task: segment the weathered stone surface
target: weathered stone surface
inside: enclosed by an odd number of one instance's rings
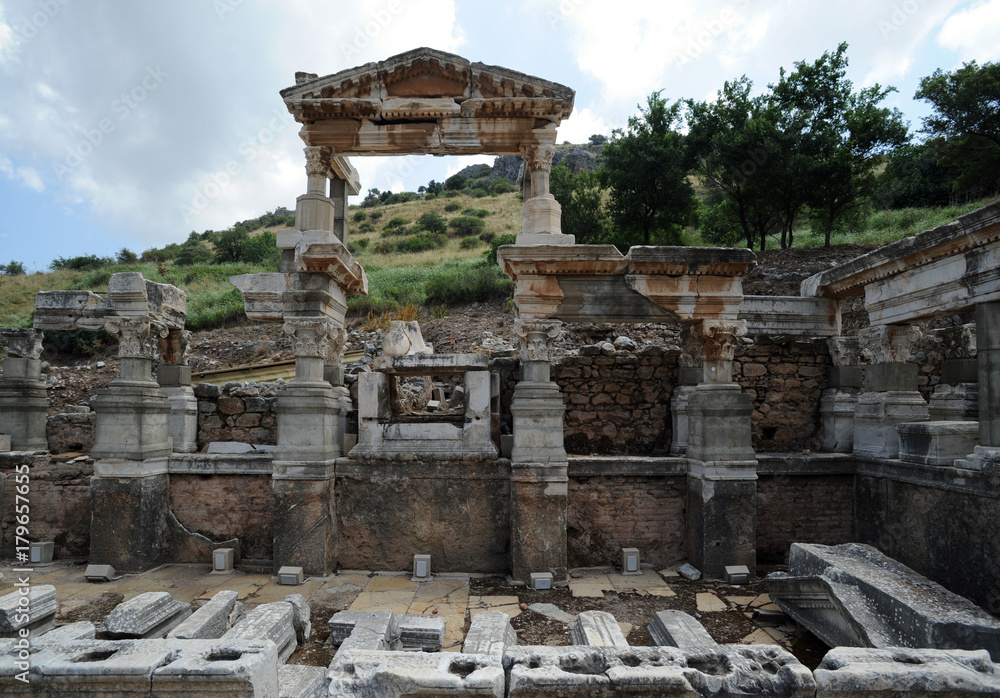
[[[166,473],[166,459],[163,460],[163,473],[139,477],[94,477],[91,481],[90,559],[97,563],[112,565],[117,570],[127,572],[142,571],[161,563],[167,552],[167,515],[169,496],[169,479]],[[116,462],[116,466],[139,465],[134,463]]]
[[[466,654],[477,654],[487,655],[501,662],[506,648],[515,646],[517,642],[516,633],[511,626],[509,615],[500,611],[484,611],[475,615],[472,619],[462,650]]]
[[[310,608],[301,594],[289,594],[284,597],[284,601],[290,604],[293,609],[293,626],[295,629],[297,642],[302,645],[309,637],[311,633]]]
[[[93,623],[89,621],[80,621],[56,628],[45,633],[37,637],[32,637],[32,644],[57,644],[80,640],[94,640],[96,636],[96,629]]]
[[[399,626],[391,610],[377,610],[369,612],[361,612],[356,615],[345,616],[343,611],[334,615],[330,621],[332,642],[339,645],[338,654],[353,650],[394,650],[399,648]],[[350,623],[350,632],[347,637],[337,642],[343,635],[343,629]]]
[[[518,647],[508,649],[504,656],[504,665],[508,678],[508,696],[537,696],[554,695],[577,696],[608,696],[624,694],[642,696],[713,696],[722,695],[813,696],[815,688],[812,674],[790,654],[774,646],[717,646],[712,648],[700,647],[688,650],[666,647],[639,647],[621,648],[599,647]]]
[[[274,643],[262,641],[201,640],[176,643],[166,665],[155,670],[152,679],[152,695],[215,695],[259,697],[279,696],[278,669],[278,652]]]
[[[534,603],[529,606],[530,610],[565,624],[570,624],[575,622],[578,617],[564,611],[555,605],[550,603]]]
[[[869,546],[854,544],[827,546],[795,543],[791,547],[788,573],[772,573],[765,578],[771,598],[787,614],[831,646],[987,649],[994,658],[1000,657],[1000,622],[966,599],[927,579]]]
[[[225,590],[217,593],[204,605],[189,616],[181,623],[167,634],[167,638],[188,639],[213,639],[220,638],[230,627],[230,617],[239,617],[242,613],[242,603],[238,601],[238,592]]]
[[[963,458],[974,451],[979,435],[979,421],[970,422],[952,421],[927,421],[914,423],[900,423],[897,427],[899,435],[899,458],[904,461],[932,465],[952,466],[957,459]]]
[[[1000,666],[992,662],[987,651],[940,650],[895,648],[880,649],[838,647],[828,652],[814,673],[817,697],[873,698],[885,696],[979,696],[1000,694]]]
[[[572,644],[595,647],[628,647],[629,645],[626,638],[613,615],[609,613],[600,611],[584,611],[577,615],[577,619],[570,627]]]
[[[692,581],[696,581],[701,579],[702,575],[701,571],[689,563],[685,563],[679,567],[677,571],[680,576]]]
[[[329,696],[356,696],[368,698],[392,698],[421,695],[456,696],[491,696],[505,698],[505,680],[503,667],[497,659],[483,654],[389,652],[353,650],[339,653],[330,665]]]
[[[18,589],[0,598],[0,637],[18,637],[19,631],[26,628],[33,634],[41,634],[53,626],[57,610],[56,589],[51,585],[34,585]]]
[[[865,392],[860,394],[855,408],[853,452],[857,455],[869,458],[896,458],[899,454],[899,435],[897,424],[930,420],[927,404],[916,390],[908,391],[897,391],[885,392]]]
[[[102,639],[139,639],[162,638],[191,614],[190,604],[174,600],[168,592],[146,592],[118,605],[108,616],[100,628],[99,632]]]
[[[279,667],[277,672],[278,682],[278,698],[311,698],[328,695],[325,690],[327,679],[327,671],[325,667],[318,667],[302,665],[284,665]]]
[[[276,602],[257,606],[232,628],[222,636],[221,641],[247,641],[270,640],[278,647],[278,663],[284,664],[297,646],[295,629],[293,623],[293,610],[291,604],[284,602]]]
[[[766,335],[774,337],[806,336],[811,337],[834,337],[840,335],[840,319],[839,304],[832,299],[820,298],[807,298],[799,296],[744,296],[740,305],[738,318],[747,322],[749,336]]]
[[[717,644],[701,624],[692,616],[684,612],[676,610],[665,610],[655,614],[653,620],[648,629],[651,637],[656,645],[674,647],[686,650],[698,647],[711,647]]]

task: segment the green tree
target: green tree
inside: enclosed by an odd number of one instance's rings
[[[933,107],[933,114],[925,118],[922,131],[937,142],[940,166],[955,168],[954,193],[969,198],[991,195],[1000,190],[1000,63],[986,63],[981,66],[974,60],[951,72],[936,70],[933,74],[922,79],[914,98],[929,101]]]
[[[196,264],[208,264],[214,261],[214,257],[212,252],[205,243],[199,240],[188,240],[182,245],[177,253],[173,258],[174,262],[180,266],[188,266]]]
[[[222,232],[215,244],[215,263],[239,262],[243,260],[244,249],[247,238],[247,232],[242,226],[238,225],[233,228]]]
[[[267,264],[276,268],[280,259],[280,252],[276,245],[276,234],[271,231],[263,231],[261,234],[247,238],[244,242],[241,261],[254,264]]]
[[[16,276],[25,275],[26,271],[24,265],[20,261],[11,260],[7,265],[0,264],[0,274],[11,276]]]
[[[676,130],[681,102],[668,105],[658,92],[648,96],[646,109],[640,108],[641,115],[630,117],[626,129],[615,129],[610,140],[604,144],[601,155],[600,179],[602,186],[610,190],[609,212],[613,225],[611,237],[621,249],[636,244],[677,244],[680,229],[690,221],[695,208],[694,190],[687,180],[687,167],[684,136]]]
[[[416,222],[420,228],[432,233],[445,233],[447,226],[447,220],[437,212],[433,211],[429,211],[420,215]]]
[[[119,264],[130,264],[138,262],[138,255],[127,248],[122,248],[116,255],[116,262]]]
[[[604,241],[607,230],[607,219],[603,208],[600,176],[595,172],[582,172],[574,175],[566,166],[559,166],[552,169],[550,179],[550,191],[561,206],[561,229],[564,234],[575,235],[578,243],[596,243]]]

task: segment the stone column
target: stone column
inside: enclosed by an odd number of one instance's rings
[[[938,340],[940,350],[944,357],[941,367],[941,382],[936,386],[930,398],[928,407],[931,421],[970,421],[975,422],[979,420],[978,395],[977,333],[975,323],[932,331]]]
[[[191,333],[181,329],[171,329],[160,343],[161,364],[157,367],[157,381],[170,406],[170,413],[168,419],[168,431],[173,443],[173,452],[190,453],[197,451],[198,413],[198,404],[191,385],[191,370],[187,360],[188,345]]]
[[[979,411],[979,444],[975,447],[974,452],[965,459],[955,461],[956,466],[979,470],[1000,471],[1000,301],[976,304],[976,338],[978,373]]]
[[[756,461],[751,442],[752,399],[732,379],[732,364],[736,342],[747,333],[746,322],[728,319],[703,321],[692,328],[701,344],[704,358],[702,380],[691,394],[688,402],[689,438],[687,453],[689,464],[687,504],[689,560],[709,578],[723,578],[725,565],[746,565],[754,575],[756,556]]]
[[[295,271],[295,247],[302,238],[302,234],[308,231],[324,231],[331,234],[334,230],[336,208],[333,199],[327,196],[327,183],[330,177],[330,159],[333,151],[328,147],[309,146],[304,149],[306,158],[307,192],[296,199],[295,222],[295,230],[278,232],[277,245],[282,253],[280,268],[282,272],[289,273]]]
[[[108,319],[104,329],[118,339],[122,374],[99,392],[92,403],[96,413],[95,442],[91,455],[97,460],[91,486],[92,509],[90,559],[94,563],[109,564],[119,571],[134,572],[146,570],[161,563],[168,551],[167,520],[169,501],[167,468],[171,447],[168,424],[170,406],[151,374],[153,360],[160,340],[168,335],[167,327],[146,315]]]
[[[574,236],[561,234],[561,207],[549,191],[549,180],[552,162],[555,152],[555,146],[551,144],[536,144],[522,148],[522,155],[525,165],[525,171],[523,183],[524,193],[524,202],[522,212],[522,231],[517,237],[517,244],[574,244],[575,240]]]
[[[346,455],[344,441],[347,431],[347,416],[353,409],[353,405],[349,391],[344,384],[344,374],[343,359],[347,343],[347,331],[343,328],[339,328],[331,335],[328,362],[324,367],[324,378],[332,387],[340,408],[336,426],[339,446],[342,454]]]
[[[516,320],[514,328],[519,344],[522,375],[514,390],[511,407],[513,427],[511,502],[511,566],[514,579],[528,582],[531,572],[551,572],[556,580],[566,580],[567,567],[568,463],[563,443],[563,417],[565,409],[559,386],[550,380],[550,365],[554,342],[560,334],[562,322],[553,320]]]
[[[703,357],[701,343],[693,334],[690,326],[685,326],[680,333],[680,344],[681,352],[679,358],[677,385],[671,398],[672,434],[670,453],[676,455],[684,455],[687,450],[689,435],[688,403],[696,385],[703,381]]]
[[[330,197],[334,206],[334,214],[332,231],[339,241],[347,246],[347,234],[348,184],[345,180],[337,178],[333,178],[329,180],[330,188]]]
[[[864,385],[855,410],[854,443],[853,454],[870,458],[896,458],[899,454],[899,439],[897,425],[906,422],[929,421],[928,405],[917,390],[918,366],[908,361],[914,345],[922,336],[918,327],[907,325],[880,325],[859,330],[860,356],[864,366]]]
[[[285,320],[284,332],[294,337],[294,352],[296,356],[296,375],[277,400],[277,443],[273,460],[274,528],[274,563],[276,568],[286,565],[302,566],[308,574],[325,575],[334,570],[336,563],[335,503],[334,496],[334,463],[342,453],[338,428],[340,413],[339,396],[324,378],[324,371],[334,340],[342,329],[329,317],[292,317]]]
[[[42,332],[34,329],[1,329],[0,334],[0,346],[6,349],[7,353],[0,382],[0,433],[11,436],[11,449],[17,451],[44,451],[48,449],[46,437],[47,411],[47,396],[45,384],[41,377]]]
[[[829,388],[823,392],[820,402],[820,415],[824,430],[823,451],[831,452],[852,453],[854,443],[854,417],[859,394],[863,383],[864,370],[860,365],[860,351],[859,342],[856,337],[832,337],[827,340],[833,364],[830,369],[829,380]]]

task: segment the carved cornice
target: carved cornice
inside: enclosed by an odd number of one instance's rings
[[[153,359],[159,346],[160,340],[168,336],[169,331],[166,324],[152,319],[148,315],[138,317],[118,317],[108,320],[104,328],[109,333],[113,335],[119,343],[119,358],[130,358]]]
[[[0,328],[0,347],[4,348],[11,357],[34,359],[39,359],[42,351],[42,344],[43,332],[32,328],[16,329]]]
[[[858,338],[861,346],[860,356],[862,363],[873,364],[903,363],[908,361],[914,346],[923,334],[920,329],[912,325],[880,325],[859,330]]]
[[[338,327],[331,319],[322,317],[311,317],[309,318],[291,318],[286,320],[283,326],[284,333],[290,335],[293,339],[293,351],[296,357],[303,357],[322,358],[325,362],[329,362],[332,350],[339,339],[343,328]]]
[[[858,337],[850,337],[839,336],[828,338],[827,342],[831,357],[834,365],[838,367],[858,366],[860,363],[860,346]]]
[[[555,340],[559,337],[563,322],[556,320],[523,320],[515,320],[514,330],[519,343],[519,357],[522,362],[529,361],[551,361]]]
[[[731,361],[734,357],[735,345],[739,338],[746,336],[748,332],[746,322],[739,320],[717,319],[707,319],[692,327],[699,336],[705,361]]]

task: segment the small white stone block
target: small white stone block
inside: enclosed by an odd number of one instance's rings
[[[220,548],[213,550],[212,561],[213,572],[220,573],[228,573],[234,570],[234,548]]]
[[[620,564],[623,575],[642,575],[640,566],[639,551],[637,548],[622,548]]]
[[[737,566],[725,566],[725,576],[727,583],[737,585],[748,584],[750,580],[750,573],[748,567],[744,565]]]
[[[549,572],[534,572],[530,574],[530,587],[536,590],[548,590],[552,589],[553,575]]]
[[[439,411],[441,407],[441,402],[437,400],[430,400],[427,404],[426,408],[428,412],[435,411]]]
[[[34,564],[52,563],[54,550],[54,542],[49,541],[47,542],[35,542],[30,544],[29,555],[30,562]]]
[[[304,581],[304,572],[302,567],[294,566],[284,566],[279,569],[278,574],[278,580],[281,585],[301,585]]]
[[[11,436],[6,434],[0,434],[0,452],[6,452],[11,450]]]
[[[431,577],[431,556],[426,554],[415,554],[413,560],[413,581],[428,581]]]
[[[88,582],[105,582],[112,581],[116,575],[114,568],[110,565],[105,565],[91,564],[87,567],[84,575]]]

